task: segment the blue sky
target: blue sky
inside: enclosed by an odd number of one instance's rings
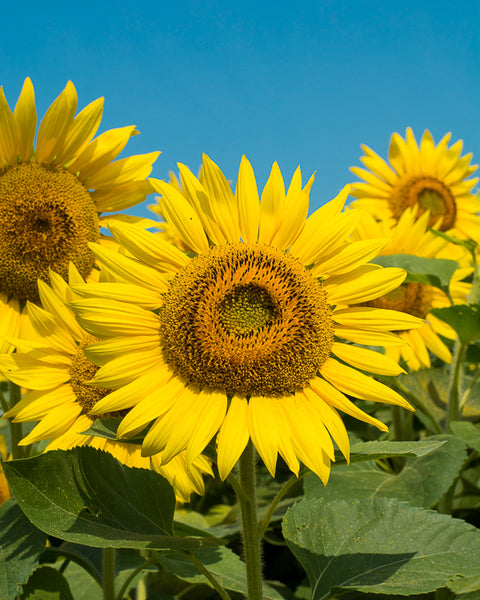
[[[359,164],[362,142],[385,156],[391,133],[412,126],[418,140],[426,127],[437,141],[449,130],[453,141],[462,137],[465,151],[472,152],[477,163],[480,155],[480,3],[476,0],[455,3],[405,0],[401,3],[382,0],[278,2],[141,2],[136,8],[132,2],[88,1],[83,3],[13,2],[3,7],[0,28],[0,80],[12,108],[27,74],[33,79],[40,116],[71,78],[77,88],[80,108],[99,96],[106,96],[101,130],[135,123],[142,134],[129,141],[126,154],[163,151],[151,174],[162,179],[182,161],[196,173],[203,151],[216,161],[230,179],[235,180],[241,156],[245,153],[254,166],[259,185],[263,185],[275,159],[288,180],[299,163],[306,179],[314,171],[318,172],[311,196],[313,208],[327,201],[353,178],[348,167]],[[134,214],[148,214],[144,206],[129,210]]]

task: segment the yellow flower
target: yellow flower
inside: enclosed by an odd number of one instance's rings
[[[277,455],[281,455],[294,473],[298,473],[300,460],[327,482],[334,453],[333,438],[345,456],[349,456],[348,436],[337,409],[386,431],[382,423],[359,409],[346,395],[411,408],[398,394],[360,371],[397,375],[402,369],[383,355],[344,341],[375,345],[398,344],[400,338],[390,331],[418,326],[422,323],[418,318],[392,311],[352,306],[386,294],[402,282],[406,273],[401,269],[384,269],[367,263],[388,240],[383,239],[351,243],[348,239],[357,222],[356,212],[341,212],[349,189],[307,218],[311,180],[303,187],[298,168],[286,193],[280,170],[275,162],[260,201],[252,167],[244,157],[241,162],[235,194],[218,166],[204,155],[202,183],[183,165],[179,165],[183,194],[173,185],[152,179],[152,185],[161,195],[160,210],[174,239],[181,240],[180,247],[159,235],[123,224],[111,224],[112,234],[130,256],[92,245],[110,281],[73,289],[88,298],[72,303],[79,322],[92,334],[105,340],[86,348],[87,357],[100,367],[92,381],[100,387],[117,388],[108,396],[98,401],[91,414],[132,408],[120,424],[117,434],[126,438],[154,421],[143,442],[143,454],[149,456],[161,452],[165,462],[184,450],[189,465],[217,433],[217,463],[221,479],[226,478],[251,438],[271,474],[275,474]]]
[[[423,326],[414,330],[399,332],[400,337],[404,339],[405,345],[386,348],[386,356],[397,362],[402,358],[411,370],[431,367],[430,352],[449,364],[452,360],[451,352],[439,336],[454,340],[457,332],[430,312],[431,308],[439,308],[450,306],[450,300],[439,288],[416,282],[403,283],[396,289],[381,297],[368,302],[368,306],[398,310],[427,320]],[[457,260],[461,266],[452,277],[449,288],[450,295],[455,303],[465,303],[472,286],[462,280],[472,273],[467,254],[457,246],[454,246],[427,230],[430,219],[429,211],[424,212],[417,220],[417,207],[406,209],[393,227],[387,221],[377,222],[371,214],[362,210],[362,217],[354,236],[355,240],[366,240],[386,236],[391,238],[389,243],[380,251],[380,255],[404,254],[427,258],[446,258]]]
[[[361,159],[366,168],[351,167],[351,171],[364,181],[353,184],[352,193],[357,199],[352,206],[367,210],[380,220],[389,219],[398,220],[406,208],[417,206],[419,218],[427,209],[430,215],[429,226],[438,223],[441,231],[451,230],[452,235],[480,241],[480,221],[477,216],[480,209],[480,199],[471,193],[479,178],[468,178],[477,170],[477,165],[470,165],[472,153],[461,157],[462,141],[460,140],[448,148],[451,134],[445,135],[436,147],[429,131],[424,132],[420,145],[418,146],[411,128],[407,128],[405,140],[397,133],[392,134],[389,150],[389,165],[367,146],[361,146],[365,154]]]
[[[25,340],[12,340],[18,352],[12,354],[0,356],[0,367],[8,379],[26,390],[20,401],[5,414],[3,418],[11,418],[16,422],[39,422],[19,444],[28,445],[50,438],[46,450],[67,449],[77,446],[88,445],[108,452],[126,465],[141,468],[150,468],[151,465],[173,485],[179,500],[187,502],[192,492],[204,493],[203,474],[212,474],[210,463],[201,455],[187,468],[184,455],[180,454],[167,464],[162,464],[161,455],[148,458],[142,456],[140,444],[120,442],[93,435],[83,435],[98,417],[91,417],[87,414],[97,400],[108,395],[109,391],[87,384],[98,368],[85,357],[83,349],[92,339],[78,324],[66,303],[75,297],[63,279],[51,271],[51,287],[39,280],[39,293],[43,308],[27,301],[27,311],[36,336]],[[70,275],[71,282],[83,283],[82,279],[72,264]],[[105,417],[123,415],[129,411],[101,416]]]
[[[109,130],[95,138],[103,113],[103,97],[93,101],[75,116],[78,94],[70,81],[47,111],[39,127],[34,148],[37,120],[33,85],[27,77],[13,112],[9,107],[2,88],[0,94],[0,352],[8,352],[12,346],[3,341],[5,336],[17,335],[21,324],[21,307],[26,300],[38,302],[37,278],[47,281],[49,267],[67,278],[69,261],[73,261],[83,278],[89,277],[94,265],[94,256],[88,246],[89,242],[102,240],[99,229],[102,224],[100,213],[122,210],[142,201],[152,190],[147,178],[159,152],[132,156],[112,162],[125,147],[130,137],[138,133],[133,126]]]

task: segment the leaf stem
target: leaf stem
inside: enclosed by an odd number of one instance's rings
[[[115,600],[115,548],[103,548],[103,596],[104,600]]]
[[[254,447],[250,440],[239,460],[239,473],[240,483],[243,490],[244,494],[237,496],[241,508],[243,532],[243,538],[247,578],[248,600],[263,600],[261,553],[261,540],[257,518],[256,501],[256,460]]]
[[[452,434],[450,424],[454,421],[459,419],[459,404],[461,395],[463,367],[463,363],[465,355],[467,349],[467,345],[462,343],[458,338],[455,343],[450,378],[448,396],[447,409],[445,423],[445,432]]]
[[[122,600],[129,586],[131,581],[143,570],[154,562],[152,559],[147,559],[144,563],[140,565],[129,575],[125,581],[116,597],[116,600]]]
[[[420,400],[397,381],[396,380],[394,387],[413,405],[415,409],[420,410],[429,420],[431,424],[431,431],[436,434],[440,434],[444,432],[442,428],[434,416],[430,411]]]
[[[207,569],[195,555],[193,551],[188,552],[178,552],[187,558],[208,580],[212,586],[217,592],[222,600],[231,600],[231,598],[224,588],[211,572]]]
[[[264,517],[260,520],[259,525],[259,534],[260,538],[263,538],[268,527],[272,516],[275,510],[282,499],[288,492],[299,480],[296,476],[292,476],[289,480],[286,481],[273,500],[267,512]]]

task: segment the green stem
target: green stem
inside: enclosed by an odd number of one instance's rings
[[[438,513],[450,515],[452,511],[454,492],[456,486],[457,480],[456,478],[447,492],[446,492],[440,500],[438,506]]]
[[[190,560],[201,573],[205,576],[222,599],[223,600],[231,600],[230,596],[219,582],[213,575],[198,559],[193,552],[186,553],[182,552],[180,553]]]
[[[422,412],[429,420],[431,424],[430,430],[436,434],[440,434],[444,432],[442,428],[434,416],[426,406],[415,396],[397,381],[395,383],[395,387],[414,407],[416,409]]]
[[[298,478],[296,476],[292,476],[289,480],[286,481],[273,500],[267,512],[264,517],[259,523],[259,535],[262,539],[268,527],[272,516],[275,510],[282,499],[293,486],[298,482]]]
[[[435,591],[435,600],[452,600],[454,597],[453,593],[448,589],[447,588],[443,588]]]
[[[399,441],[403,441],[404,437],[403,430],[403,418],[402,409],[396,405],[391,407],[393,430],[394,436],[394,440]]]
[[[467,348],[467,344],[462,344],[457,338],[454,349],[449,386],[447,409],[445,424],[445,432],[451,433],[450,423],[459,419],[459,404],[461,395],[463,362]]]
[[[104,600],[115,600],[115,548],[103,548],[103,596]]]
[[[128,576],[116,597],[116,600],[122,600],[124,597],[131,582],[140,572],[153,563],[153,560],[149,559],[139,566]],[[137,595],[138,597],[138,592]]]
[[[247,578],[248,600],[263,600],[261,553],[261,539],[257,520],[255,487],[256,481],[256,472],[255,451],[252,443],[250,440],[239,461],[239,474],[240,482],[245,497],[237,496],[240,505],[242,518],[244,548]]]

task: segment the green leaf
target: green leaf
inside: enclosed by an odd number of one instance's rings
[[[372,462],[358,463],[348,466],[342,465],[332,470],[330,480],[326,488],[315,475],[311,474],[304,479],[305,498],[320,498],[330,501],[354,498],[361,499],[371,499],[381,497],[393,497],[415,506],[429,508],[435,505],[449,488],[459,472],[466,458],[466,450],[463,442],[450,434],[428,438],[434,442],[444,442],[432,452],[412,458],[408,458],[401,472],[396,475],[384,471]]]
[[[247,588],[245,565],[238,556],[226,547],[194,550],[196,557],[214,576],[224,588],[230,590],[246,594]],[[157,559],[160,564],[179,578],[190,583],[203,583],[211,585],[188,558],[176,552],[167,552],[158,555]],[[264,583],[264,596],[266,600],[283,600],[283,596]]]
[[[368,460],[374,460],[402,456],[406,457],[413,456],[423,456],[436,450],[446,442],[442,440],[434,440],[431,438],[421,441],[404,442],[396,441],[375,441],[363,442],[355,444],[351,447],[350,462],[356,462]]]
[[[386,498],[378,498],[371,500],[347,500],[341,501],[303,500],[288,510],[283,523],[284,536],[289,547],[306,571],[312,587],[312,600],[322,600],[339,590],[353,590],[385,594],[407,595],[426,593],[451,584],[461,578],[470,579],[478,574],[480,550],[480,531],[463,521]]]
[[[387,384],[396,389],[412,403],[416,409],[416,415],[430,431],[438,433],[438,428],[445,416],[446,406],[446,400],[448,396],[449,382],[449,365],[439,368],[422,369],[418,371],[390,378]]]
[[[450,424],[452,430],[454,434],[464,442],[471,448],[480,452],[480,427],[471,423],[467,421],[455,421]]]
[[[407,277],[404,283],[415,282],[430,285],[438,288],[448,294],[448,288],[451,278],[459,266],[456,261],[447,259],[427,258],[406,254],[397,254],[395,255],[385,255],[377,256],[372,262],[380,265],[384,267],[399,267],[407,270]]]
[[[122,420],[121,418],[108,417],[110,418],[98,419],[92,422],[89,428],[81,433],[88,436],[94,436],[118,442],[117,431],[118,427]],[[145,430],[142,433],[131,438],[122,438],[122,443],[132,443],[137,444],[142,442],[145,436]]]
[[[221,540],[213,538],[173,537],[173,519],[175,500],[173,489],[167,481],[154,471],[127,467],[107,453],[88,447],[77,447],[68,451],[53,451],[28,459],[16,460],[4,463],[5,474],[23,512],[42,531],[64,540],[96,547],[151,548],[196,548],[221,544]]]
[[[41,553],[45,550],[46,535],[32,524],[23,513],[15,500],[11,499],[0,505],[0,599],[5,600],[14,600],[21,592],[21,585],[27,582],[30,576],[37,566]]]
[[[74,600],[103,600],[104,597],[102,588],[96,580],[92,578],[90,574],[77,564],[73,562],[70,562],[63,573],[69,584],[74,596]]]
[[[462,344],[469,344],[480,338],[480,304],[475,304],[469,305],[463,304],[440,308],[431,309],[431,313],[438,318],[450,325],[457,333]]]
[[[24,589],[21,600],[74,600],[68,583],[64,576],[57,570],[48,566],[42,566],[35,571],[30,578]]]
[[[480,572],[472,576],[473,577],[460,578],[452,582],[449,586],[451,590],[458,594],[458,600],[478,600],[480,593]]]

